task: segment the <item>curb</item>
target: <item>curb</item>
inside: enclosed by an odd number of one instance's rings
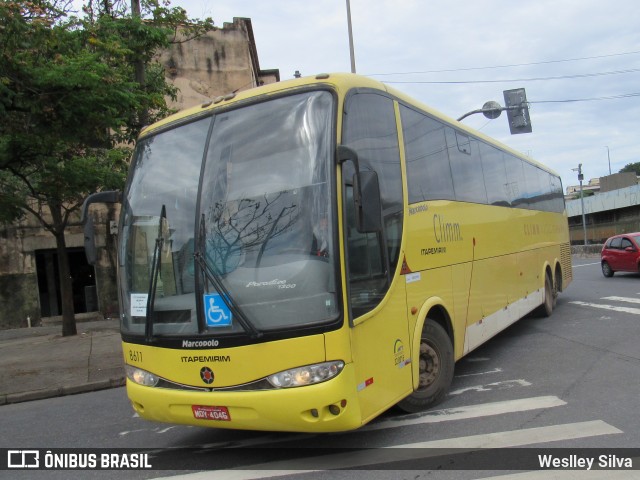
[[[50,398],[69,395],[72,395],[94,391],[120,387],[125,385],[125,375],[104,380],[92,382],[71,386],[66,386],[9,394],[0,395],[0,406],[5,405]]]

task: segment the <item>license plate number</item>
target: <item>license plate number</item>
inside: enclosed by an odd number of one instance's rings
[[[192,411],[195,419],[200,419],[204,420],[225,421],[232,421],[227,407],[221,406],[208,406],[192,405]]]

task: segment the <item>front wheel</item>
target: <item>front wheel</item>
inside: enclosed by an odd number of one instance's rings
[[[413,413],[421,411],[440,403],[444,398],[452,381],[454,370],[454,358],[452,342],[446,331],[437,322],[427,318],[422,331],[419,358],[419,384],[417,389],[410,395],[398,403],[398,407],[406,412]]]
[[[603,261],[601,265],[602,269],[602,272],[604,276],[609,278],[613,276],[614,272],[608,262],[604,261]]]

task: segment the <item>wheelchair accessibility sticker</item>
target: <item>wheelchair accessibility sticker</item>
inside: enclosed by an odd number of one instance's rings
[[[212,327],[223,327],[230,326],[232,321],[232,313],[222,299],[221,295],[216,293],[204,295],[204,302],[207,326]]]

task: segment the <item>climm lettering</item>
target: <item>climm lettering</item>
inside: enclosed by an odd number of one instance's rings
[[[204,355],[200,356],[182,356],[180,360],[184,363],[188,363],[201,362],[201,363],[208,362],[230,362],[231,360],[230,356],[209,356]]]
[[[462,241],[461,228],[459,223],[446,221],[442,215],[434,214],[433,219],[434,237],[435,235],[436,242],[440,243],[455,242]]]

